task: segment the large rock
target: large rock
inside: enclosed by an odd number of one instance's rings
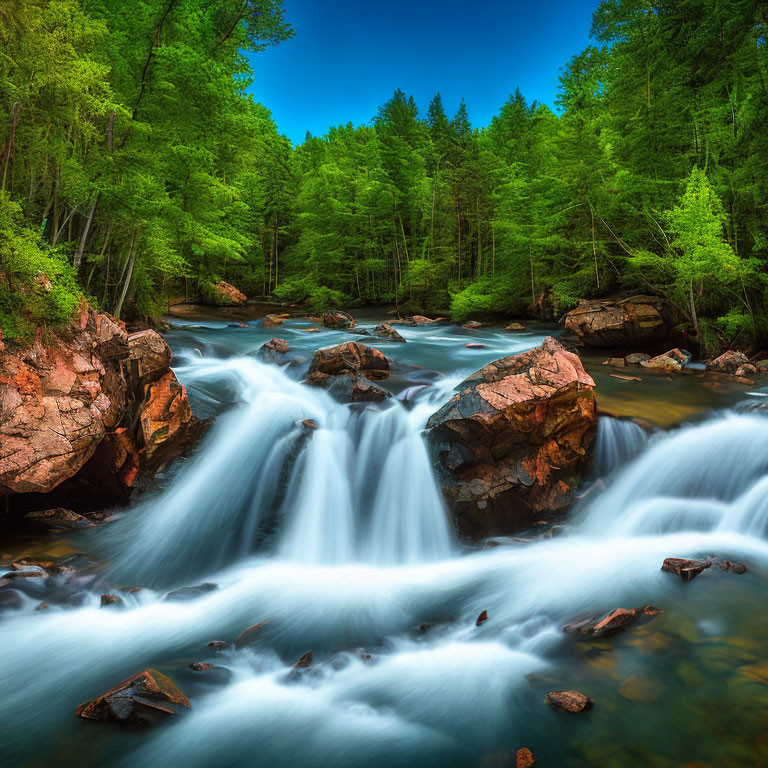
[[[606,300],[582,301],[577,308],[567,313],[564,319],[565,327],[580,337],[586,344],[596,347],[647,347],[663,341],[669,334],[671,329],[668,317],[669,308],[662,299],[650,296],[637,296],[616,301]]]
[[[85,719],[98,720],[106,720],[145,726],[152,724],[190,708],[190,701],[175,685],[169,678],[153,669],[148,669],[138,674],[122,681],[104,694],[77,707],[77,715]]]
[[[552,518],[569,507],[591,456],[597,423],[593,380],[585,371],[578,356],[568,351],[553,338],[547,337],[540,347],[490,364],[468,378],[461,386],[461,391],[428,420],[429,442],[447,500],[463,533],[477,537],[520,530],[543,518]]]
[[[185,386],[179,383],[173,371],[168,371],[161,379],[146,386],[144,404],[141,410],[140,423],[143,440],[143,451],[148,458],[164,443],[178,440],[193,417]]]
[[[326,327],[336,329],[350,329],[356,327],[356,321],[352,315],[342,311],[334,310],[323,313],[323,325]]]
[[[392,341],[403,343],[406,341],[398,331],[390,325],[385,323],[375,326],[374,332],[378,337]]]
[[[48,492],[73,475],[90,459],[107,430],[116,427],[126,411],[126,385],[119,364],[129,356],[128,338],[124,324],[109,316],[83,310],[67,330],[51,334],[44,344],[41,332],[33,346],[5,351],[0,360],[0,490],[16,493]]]
[[[213,286],[213,294],[215,303],[224,306],[230,306],[242,304],[247,301],[247,296],[234,286],[223,280]]]
[[[361,374],[373,381],[386,380],[389,376],[390,368],[388,358],[378,350],[358,342],[351,341],[333,347],[317,350],[314,355],[308,371],[308,377],[314,373],[320,373],[333,376],[345,373]]]
[[[735,373],[741,367],[749,363],[749,360],[745,354],[738,351],[728,350],[717,358],[707,362],[706,366],[708,370],[726,373]]]
[[[641,366],[648,369],[660,371],[666,373],[679,373],[683,371],[689,363],[692,358],[692,353],[676,348],[667,352],[649,359],[640,361]]]
[[[135,373],[143,384],[161,377],[168,371],[172,358],[172,353],[169,346],[159,333],[151,329],[146,329],[128,335],[129,353],[130,364],[135,365]]]

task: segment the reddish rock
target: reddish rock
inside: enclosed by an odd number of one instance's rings
[[[421,326],[434,324],[445,321],[445,318],[440,317],[433,319],[420,315],[413,315],[410,319],[411,323],[417,326]]]
[[[263,325],[268,328],[272,328],[281,325],[286,319],[290,318],[290,314],[285,313],[281,314],[273,314],[266,314],[262,320]]]
[[[547,694],[546,698],[546,702],[555,709],[572,713],[578,713],[586,711],[592,708],[593,704],[592,700],[580,692],[573,690],[567,691],[552,691]]]
[[[218,652],[225,650],[229,648],[229,643],[222,641],[213,641],[208,643],[208,647]]]
[[[393,341],[403,343],[406,341],[398,332],[395,328],[388,324],[382,323],[384,324],[377,325],[374,329],[374,333],[379,337]]]
[[[478,343],[470,343],[463,345],[466,347],[464,348],[475,349],[482,349],[486,348],[484,344]]]
[[[178,381],[172,370],[145,388],[145,400],[140,415],[141,434],[143,438],[143,453],[150,458],[162,443],[180,439],[186,427],[192,419],[192,413],[186,390]]]
[[[354,328],[357,324],[354,318],[351,314],[341,311],[335,310],[333,311],[324,312],[322,320],[324,326],[329,328],[342,330]]]
[[[744,353],[732,350],[728,350],[717,358],[705,364],[708,370],[724,373],[735,373],[740,367],[749,363],[749,360]]]
[[[239,648],[249,644],[261,633],[259,632],[269,621],[263,621],[247,628],[236,637],[233,642],[234,647]]]
[[[483,610],[478,617],[476,621],[476,626],[479,626],[484,623],[488,620],[488,614],[486,610]]]
[[[604,361],[602,364],[607,366],[618,367],[622,368],[626,367],[627,363],[625,359],[620,357],[613,357]]]
[[[308,430],[314,430],[318,429],[318,425],[316,421],[308,418],[301,421],[300,424]]]
[[[214,300],[216,304],[226,306],[238,305],[246,302],[248,297],[229,283],[222,280],[213,287]]]
[[[526,330],[526,328],[523,324],[516,322],[512,322],[505,327],[505,330],[512,332],[521,332]]]
[[[472,320],[467,322],[462,326],[466,329],[476,330],[477,329],[483,328],[486,324],[476,321]]]
[[[747,571],[746,565],[727,560],[718,560],[717,563],[718,567],[727,572],[741,575]]]
[[[377,349],[364,345],[358,342],[351,341],[336,346],[316,351],[309,367],[308,375],[319,373],[332,376],[348,373],[361,374],[373,381],[387,380],[390,370],[388,358]]]
[[[516,751],[516,768],[532,768],[536,763],[536,758],[529,749],[524,747]]]
[[[648,369],[657,370],[667,373],[678,373],[683,371],[690,361],[692,356],[687,351],[676,348],[665,353],[640,362],[641,366]]]
[[[189,668],[196,672],[202,672],[213,668],[214,666],[213,664],[205,662],[195,662],[189,664]]]
[[[169,678],[153,669],[148,669],[119,683],[103,695],[82,704],[77,709],[77,716],[94,720],[107,720],[138,725],[151,725],[172,715],[179,714],[185,708],[190,708],[190,701],[174,684]]]
[[[662,611],[651,606],[645,606],[641,608],[631,609],[620,608],[614,610],[597,620],[588,620],[564,626],[564,632],[573,632],[580,635],[596,638],[611,636],[622,632],[642,618],[649,618],[659,615]]]
[[[289,345],[284,339],[278,338],[273,338],[262,345],[257,353],[260,358],[268,362],[279,363],[283,362],[283,357],[289,352]]]
[[[742,365],[736,370],[734,375],[740,377],[747,377],[756,376],[760,375],[760,372],[756,366],[750,363]]]
[[[100,600],[100,608],[113,607],[120,607],[124,606],[124,601],[119,597],[108,593],[106,594],[102,594]]]
[[[706,569],[710,568],[712,564],[711,560],[700,560],[676,558],[666,558],[663,563],[661,570],[673,573],[680,577],[682,581],[687,582],[696,577]]]
[[[120,362],[128,357],[128,342],[124,325],[107,315],[100,315],[84,309],[69,328],[53,334],[50,343],[44,345],[39,341],[32,346],[4,353],[0,360],[0,488],[13,493],[48,492],[73,475],[88,461],[107,430],[117,424],[125,413],[126,385],[120,373]]]
[[[429,442],[447,500],[463,533],[479,538],[499,533],[509,533],[528,527],[538,520],[564,512],[571,504],[592,453],[597,423],[593,380],[585,371],[579,358],[549,336],[540,347],[489,364],[462,383],[460,392],[428,420]]]
[[[596,347],[640,347],[649,346],[664,340],[670,332],[670,324],[667,318],[669,311],[668,305],[660,298],[649,296],[636,296],[620,300],[598,300],[582,301],[577,308],[567,313],[564,319],[566,329],[578,335],[586,344]]]
[[[301,657],[295,664],[294,667],[296,669],[301,669],[308,668],[312,663],[313,657],[311,651],[309,651],[304,654]]]

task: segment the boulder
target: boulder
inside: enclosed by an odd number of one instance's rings
[[[98,720],[106,720],[142,726],[151,725],[172,715],[178,714],[190,706],[189,700],[175,685],[169,678],[153,669],[148,669],[140,673],[124,680],[102,695],[77,707],[77,715],[85,719]]]
[[[239,305],[245,303],[247,299],[246,295],[229,283],[223,280],[213,286],[213,294],[215,303],[219,305],[226,306]]]
[[[475,330],[485,327],[485,324],[477,321],[472,320],[467,322],[462,326],[466,329]]]
[[[644,618],[649,618],[659,615],[662,611],[649,605],[640,608],[632,609],[619,608],[614,610],[597,620],[588,620],[564,626],[564,632],[572,632],[584,636],[594,638],[601,638],[617,634]]]
[[[442,317],[440,317],[433,319],[420,315],[413,315],[410,319],[405,321],[408,324],[412,324],[418,326],[430,325],[442,322],[446,319]]]
[[[337,375],[331,375],[320,372],[314,372],[307,376],[305,383],[310,386],[323,388],[337,401],[344,403],[382,402],[392,397],[391,393],[374,383],[363,375],[349,372],[343,372]]]
[[[320,373],[330,376],[336,376],[347,373],[360,374],[373,381],[379,381],[386,380],[389,376],[390,368],[388,358],[377,349],[362,344],[358,342],[346,342],[346,343],[316,351],[312,359],[308,372],[308,377],[315,373]]]
[[[325,327],[342,330],[354,328],[356,325],[356,321],[352,315],[343,311],[333,310],[333,311],[324,312],[322,320]]]
[[[648,369],[657,370],[667,373],[679,373],[683,371],[690,361],[692,357],[690,352],[676,348],[667,352],[649,359],[640,361],[641,366]]]
[[[278,363],[283,362],[283,357],[289,352],[289,345],[284,339],[278,338],[273,338],[261,346],[257,354],[260,358],[267,362]]]
[[[592,708],[593,704],[592,700],[580,692],[573,690],[567,691],[552,691],[547,694],[546,701],[552,707],[559,710],[572,713],[578,713],[586,711]]]
[[[385,323],[383,323],[376,326],[374,330],[374,334],[382,338],[397,342],[405,343],[406,340],[399,334],[397,330],[390,325]]]
[[[682,581],[687,582],[691,580],[703,572],[703,570],[710,568],[712,564],[712,560],[702,560],[675,558],[666,558],[663,563],[661,570],[673,573],[680,577]]]
[[[596,433],[597,419],[593,380],[585,371],[579,358],[549,336],[540,347],[490,363],[463,382],[458,393],[427,422],[429,444],[447,502],[453,511],[461,533],[478,538],[521,530],[544,518],[551,518],[566,511],[574,499],[581,478],[588,468]]]
[[[126,406],[126,383],[119,366],[129,355],[128,337],[123,324],[109,316],[83,310],[67,330],[52,332],[50,341],[44,345],[39,333],[35,345],[6,352],[0,357],[0,484],[0,491],[15,493],[48,492],[78,472],[91,457],[107,431],[117,425],[124,415]]]
[[[740,367],[749,363],[749,360],[745,354],[738,351],[728,350],[717,358],[706,363],[707,369],[713,371],[724,373],[735,373]]]
[[[173,371],[168,371],[161,379],[146,386],[144,402],[140,415],[140,426],[143,439],[143,452],[147,458],[151,457],[163,443],[180,441],[192,419],[192,413],[186,389],[177,379]]]
[[[576,334],[589,346],[600,347],[646,347],[661,342],[669,335],[671,328],[668,318],[669,311],[668,306],[661,298],[649,296],[636,296],[619,300],[589,300],[580,302],[579,306],[565,315],[564,322],[566,329]]]
[[[146,329],[128,335],[129,357],[131,364],[135,364],[135,371],[142,385],[159,378],[167,372],[170,366],[172,358],[171,349],[159,333],[151,329]]]

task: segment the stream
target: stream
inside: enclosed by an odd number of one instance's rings
[[[454,326],[398,327],[405,345],[311,326],[309,319],[293,319],[272,330],[255,323],[184,319],[165,335],[197,415],[215,420],[193,456],[165,470],[160,486],[97,529],[61,538],[60,551],[83,552],[101,563],[82,605],[34,612],[38,599],[0,617],[0,749],[17,768],[57,765],[185,768],[259,766],[366,768],[444,766],[491,768],[514,765],[515,750],[526,745],[543,766],[767,766],[768,656],[768,420],[733,407],[764,392],[710,391],[691,375],[668,385],[657,376],[647,387],[611,378],[597,361],[585,361],[598,380],[598,404],[628,402],[627,416],[664,412],[653,435],[630,420],[601,416],[594,464],[603,486],[580,501],[560,535],[488,546],[457,539],[442,500],[422,434],[425,423],[465,377],[492,360],[533,347],[550,331],[533,328],[518,334],[491,327],[473,331]],[[353,339],[378,347],[394,362],[387,386],[397,396],[389,407],[348,407],[299,382],[316,348]],[[75,706],[149,666],[166,674],[191,698],[192,710],[144,732],[75,718]],[[564,624],[612,610],[651,604],[665,613],[610,639],[584,640],[562,632]],[[712,568],[688,584],[660,570],[663,558],[714,555],[748,565],[742,576]],[[584,716],[556,712],[543,702],[547,691],[576,688],[594,699],[594,709]],[[260,360],[255,351],[275,335],[290,343],[292,364],[283,367]],[[214,652],[207,643],[227,640],[261,621],[267,622],[250,645]],[[125,610],[99,609],[100,583],[124,585]],[[185,602],[164,601],[167,591],[208,581],[217,588]],[[294,670],[294,664],[308,650],[314,657],[308,670]],[[215,670],[195,674],[189,663],[213,661]],[[363,329],[381,320],[362,316]]]

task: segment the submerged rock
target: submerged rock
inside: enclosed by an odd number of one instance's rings
[[[691,580],[713,565],[711,560],[702,560],[675,558],[666,558],[663,563],[661,570],[673,573],[681,578],[682,581],[687,582]]]
[[[119,597],[109,593],[101,594],[100,603],[100,608],[117,607],[123,607],[125,602]]]
[[[641,361],[640,365],[645,368],[655,370],[659,370],[668,373],[678,373],[683,371],[690,361],[692,357],[691,353],[680,349],[676,348],[650,359]]]
[[[324,326],[333,329],[352,329],[357,325],[356,321],[352,315],[346,312],[336,310],[325,312],[322,319]]]
[[[523,747],[523,748],[517,750],[516,755],[516,768],[532,768],[536,763],[536,758],[528,748]]]
[[[297,669],[303,669],[307,668],[312,664],[313,656],[311,651],[308,651],[300,657],[300,659],[295,663],[294,668]]]
[[[396,342],[405,343],[406,341],[398,331],[390,325],[385,323],[377,325],[374,329],[374,333],[381,338],[387,339]]]
[[[488,616],[487,610],[483,610],[478,617],[476,621],[476,626],[479,626],[487,621],[489,617]]]
[[[746,565],[728,560],[718,560],[717,564],[719,568],[726,572],[732,573],[740,575],[746,573],[747,569]]]
[[[513,322],[508,324],[504,329],[511,332],[521,332],[526,330],[526,327],[522,324],[518,322]]]
[[[552,707],[559,710],[572,713],[578,713],[586,711],[592,708],[593,704],[592,700],[580,692],[572,690],[566,691],[552,691],[547,694],[546,701]]]
[[[541,519],[563,513],[572,502],[582,476],[587,470],[595,438],[597,422],[593,380],[585,371],[578,357],[549,336],[540,347],[489,364],[463,382],[459,393],[430,418],[427,424],[429,443],[446,499],[454,513],[461,532],[477,538],[524,529]]]
[[[153,669],[149,669],[122,681],[104,694],[77,707],[77,715],[86,719],[105,720],[144,726],[151,725],[172,715],[178,714],[191,706],[189,700],[175,685],[169,678]]]
[[[650,618],[662,614],[661,610],[649,605],[641,608],[633,609],[617,608],[597,620],[588,620],[564,626],[564,631],[594,638],[599,638],[611,636],[620,633],[643,618]]]
[[[214,665],[212,663],[204,662],[195,662],[189,664],[189,668],[196,672],[203,672],[214,668]]]
[[[388,379],[389,373],[389,361],[380,351],[357,342],[349,342],[329,348],[318,350],[313,356],[305,382],[307,385],[325,388],[335,399],[346,403],[369,402],[379,402],[391,397],[391,393],[371,382]]]
[[[94,523],[86,518],[70,510],[62,508],[55,508],[46,510],[27,513],[24,519],[38,527],[52,533],[75,529],[86,529],[94,527]]]
[[[284,339],[278,338],[273,338],[262,345],[257,353],[258,357],[267,362],[278,363],[283,362],[283,358],[289,352],[289,345]]]
[[[164,599],[166,601],[185,601],[195,599],[218,589],[217,585],[213,583],[203,583],[199,585],[185,587],[169,592]]]
[[[243,647],[249,644],[255,640],[259,634],[259,630],[266,625],[269,621],[263,621],[249,627],[242,632],[234,639],[233,644],[235,648]]]
[[[669,311],[667,304],[657,297],[641,295],[619,300],[589,300],[580,302],[577,308],[567,313],[564,319],[565,327],[581,338],[586,344],[596,347],[644,347],[663,341],[669,334],[671,327],[667,318]]]

